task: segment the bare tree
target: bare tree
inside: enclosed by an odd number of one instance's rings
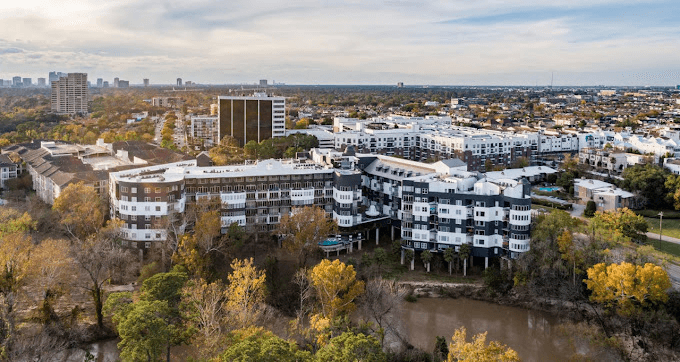
[[[85,277],[76,281],[76,286],[86,290],[90,293],[94,305],[98,328],[103,328],[103,299],[104,295],[103,286],[114,277],[122,280],[136,272],[135,259],[128,250],[123,249],[118,242],[121,224],[113,219],[107,227],[103,228],[96,234],[89,237],[83,241],[77,239],[72,242],[71,249],[71,256],[83,273]]]
[[[377,278],[368,281],[366,285],[365,291],[360,300],[360,307],[364,315],[377,324],[378,328],[378,332],[381,336],[381,343],[384,342],[385,337],[395,338],[401,341],[406,341],[406,336],[403,335],[403,327],[401,324],[400,312],[404,302],[404,298],[407,293],[405,289],[399,286],[395,281],[385,280],[381,278]]]

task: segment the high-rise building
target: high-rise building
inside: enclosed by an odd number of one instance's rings
[[[36,84],[40,87],[45,87],[46,85],[46,78],[38,78],[37,81],[38,83]]]
[[[119,78],[117,77],[113,79],[115,80],[114,81],[113,86],[114,88],[118,88],[119,86]]]
[[[22,81],[22,86],[27,87],[33,86],[32,85],[32,78],[23,78]]]
[[[66,73],[53,71],[54,72],[49,72],[49,77],[48,79],[51,86],[51,83],[58,80],[63,77],[66,77],[67,75]]]
[[[268,81],[265,79],[261,79],[259,82],[260,86],[262,86],[266,87],[268,85]]]
[[[143,81],[143,83],[144,87],[148,87],[149,85],[149,80],[148,78],[144,78]]]
[[[4,80],[2,79],[0,79],[0,87],[4,86]]]
[[[13,85],[14,87],[18,87],[22,86],[22,78],[20,76],[16,76],[12,78]]]
[[[97,86],[98,88],[102,88],[103,86],[103,80],[102,78],[98,78],[97,81]]]
[[[129,88],[129,81],[125,80],[120,80],[119,79],[117,88]]]
[[[81,113],[86,114],[88,111],[88,98],[87,73],[68,73],[67,77],[62,77],[57,81],[52,83],[51,110],[56,113],[63,114],[76,114]]]
[[[109,86],[109,82],[107,81],[103,81],[102,87],[104,88],[108,88]]]
[[[403,88],[404,85],[403,82],[398,82],[397,85],[398,88]]]
[[[177,86],[180,87],[182,86],[182,78],[177,78],[176,83]]]
[[[265,93],[256,93],[252,96],[218,96],[219,133],[218,138],[220,140],[227,135],[231,136],[238,140],[240,147],[252,140],[258,142],[274,137],[285,137],[285,98],[269,96]]]

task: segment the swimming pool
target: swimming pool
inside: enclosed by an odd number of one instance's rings
[[[333,239],[328,239],[318,243],[319,246],[330,246],[339,244],[341,243],[337,240]]]
[[[539,190],[541,191],[550,192],[555,191],[559,191],[562,189],[559,187],[540,187]]]

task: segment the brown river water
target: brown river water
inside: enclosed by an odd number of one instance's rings
[[[465,325],[469,342],[473,335],[487,331],[487,341],[497,340],[517,351],[522,361],[566,361],[577,359],[585,359],[597,361],[619,361],[618,357],[611,353],[591,346],[585,341],[570,342],[572,336],[567,336],[559,330],[560,320],[549,313],[467,299],[431,298],[420,298],[416,303],[404,303],[402,311],[402,320],[411,344],[429,353],[433,350],[436,336],[443,336],[450,342],[456,329]],[[119,353],[116,346],[117,340],[107,340],[90,345],[91,351],[97,355],[97,362],[117,361]],[[72,350],[66,361],[82,361],[84,352],[80,350]]]
[[[431,298],[421,298],[416,303],[404,303],[402,314],[410,342],[414,346],[429,352],[433,350],[436,336],[443,336],[450,342],[455,330],[462,326],[466,326],[468,342],[472,340],[473,335],[487,331],[487,342],[493,340],[498,341],[517,351],[522,361],[568,361],[577,355],[600,361],[617,361],[618,357],[604,351],[595,349],[584,342],[570,343],[570,338],[559,331],[560,319],[548,313],[494,304],[486,302],[467,299]]]

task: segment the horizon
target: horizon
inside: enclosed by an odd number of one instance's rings
[[[88,73],[90,82],[102,78],[110,82],[116,77],[139,85],[145,77],[153,84],[173,84],[176,77],[202,84],[252,84],[261,79],[292,85],[395,85],[399,82],[411,85],[455,84],[465,86],[581,87],[585,86],[636,87],[673,87],[680,84],[680,18],[680,3],[667,0],[622,1],[604,0],[558,0],[548,4],[535,0],[523,0],[501,5],[492,0],[471,2],[459,0],[448,3],[410,1],[323,3],[311,1],[253,3],[237,1],[217,4],[207,0],[158,4],[148,1],[123,0],[114,2],[26,0],[20,4],[0,4],[0,78],[9,79],[17,75],[33,79],[46,78],[49,71]]]

